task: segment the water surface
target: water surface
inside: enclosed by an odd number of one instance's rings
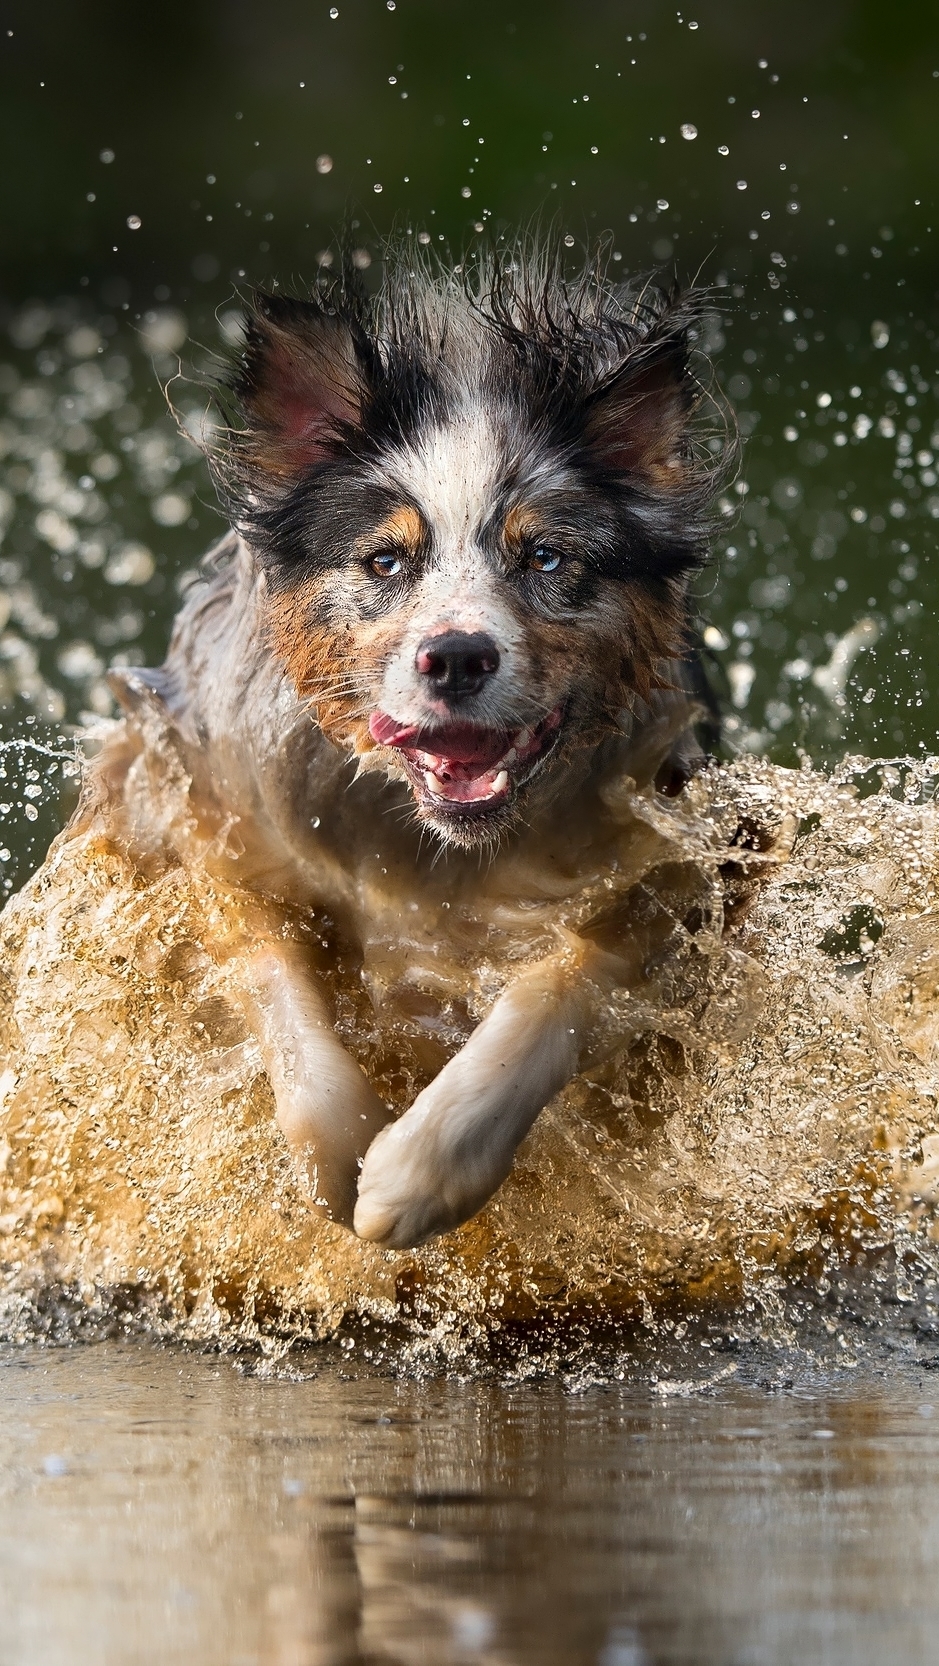
[[[702,1393],[665,1371],[661,1383],[583,1383],[359,1379],[332,1355],[306,1354],[294,1379],[239,1371],[231,1359],[117,1341],[77,1348],[9,1350],[0,1355],[0,1656],[8,1666],[269,1666],[470,1666],[878,1666],[939,1660],[939,1396],[932,1374],[907,1358],[863,1375],[763,1357]]]

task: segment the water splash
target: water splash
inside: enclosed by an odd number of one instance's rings
[[[482,1337],[544,1320],[649,1321],[714,1300],[775,1311],[783,1281],[808,1277],[821,1291],[844,1264],[861,1263],[901,1302],[934,1271],[939,1188],[936,1056],[939,1045],[939,848],[934,798],[939,762],[849,760],[833,777],[748,762],[706,773],[676,802],[618,789],[619,844],[603,873],[576,874],[551,905],[560,923],[628,917],[642,964],[635,985],[610,1005],[603,1059],[542,1114],[499,1196],[467,1227],[417,1252],[384,1252],[312,1219],[277,1131],[262,1062],[212,947],[231,899],[170,857],[132,863],[98,819],[75,825],[1,917],[0,1253],[5,1331],[28,1334],[55,1295],[66,1290],[72,1316],[124,1303],[174,1335],[283,1345],[293,1337],[331,1334],[345,1319],[402,1326],[424,1345],[455,1353]],[[504,983],[528,925],[506,904],[503,962],[491,951],[472,977],[461,954],[437,973],[436,1017],[397,961],[393,936],[379,932],[362,965],[325,917],[299,923],[332,993],[339,1030],[390,1099],[402,1109]]]

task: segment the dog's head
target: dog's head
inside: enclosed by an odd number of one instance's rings
[[[702,301],[652,287],[615,288],[595,274],[568,287],[554,268],[514,257],[480,266],[472,276],[392,266],[378,299],[370,300],[344,280],[306,300],[259,294],[248,312],[246,344],[235,387],[245,429],[233,437],[224,473],[237,520],[265,572],[270,639],[298,691],[332,740],[410,784],[418,816],[448,842],[468,846],[491,840],[513,823],[535,790],[547,796],[572,748],[598,743],[634,704],[669,677],[668,662],[685,651],[687,577],[706,555],[708,510],[725,461],[692,437],[700,390],[691,361]]]

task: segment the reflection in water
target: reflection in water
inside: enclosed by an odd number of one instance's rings
[[[933,1662],[939,1611],[939,1492],[928,1480],[939,1459],[939,1416],[919,1375],[894,1369],[890,1391],[829,1374],[793,1393],[737,1388],[710,1397],[664,1398],[649,1389],[597,1387],[567,1394],[555,1381],[526,1386],[350,1379],[326,1359],[308,1359],[313,1377],[289,1381],[242,1377],[227,1362],[149,1347],[105,1346],[4,1354],[0,1436],[0,1653],[11,1666],[129,1665],[175,1666],[470,1666],[863,1666]]]

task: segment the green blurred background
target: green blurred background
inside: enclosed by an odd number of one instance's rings
[[[1,203],[5,284],[15,292],[52,292],[113,273],[142,285],[225,285],[241,274],[304,278],[347,215],[361,219],[364,243],[399,220],[428,222],[459,244],[484,215],[513,225],[540,209],[558,212],[576,235],[611,225],[629,263],[648,265],[653,242],[673,240],[684,270],[760,269],[770,245],[799,262],[802,291],[858,282],[878,227],[888,221],[900,246],[868,281],[887,294],[901,274],[915,294],[933,300],[936,274],[924,231],[934,173],[939,95],[939,19],[932,3],[833,0],[705,0],[689,10],[618,0],[509,0],[342,0],[334,6],[315,0],[164,0],[160,6],[46,1],[4,5],[0,60]],[[764,209],[774,217],[753,250],[748,235]],[[801,217],[785,215],[794,191],[801,200]],[[847,268],[834,249],[855,242]],[[682,140],[681,124],[695,124],[697,141]],[[329,174],[316,172],[318,155],[333,159]]]
[[[538,218],[567,234],[572,261],[608,230],[617,270],[659,269],[714,286],[708,346],[738,408],[746,443],[743,480],[725,502],[725,530],[699,600],[729,675],[729,743],[788,761],[935,750],[939,705],[935,638],[939,457],[935,188],[939,100],[939,13],[934,5],[843,0],[695,0],[692,5],[424,0],[188,0],[149,7],[49,0],[0,6],[0,530],[0,720],[7,738],[67,744],[73,723],[107,715],[106,663],[160,658],[183,576],[222,526],[197,448],[173,426],[161,389],[183,359],[188,379],[174,385],[174,401],[195,435],[204,405],[196,384],[237,341],[236,292],[257,281],[303,288],[347,236],[369,283],[379,271],[381,238],[395,227],[423,228],[438,248],[454,251]],[[9,748],[0,764],[0,886],[12,888],[37,858],[60,814],[57,760]]]

